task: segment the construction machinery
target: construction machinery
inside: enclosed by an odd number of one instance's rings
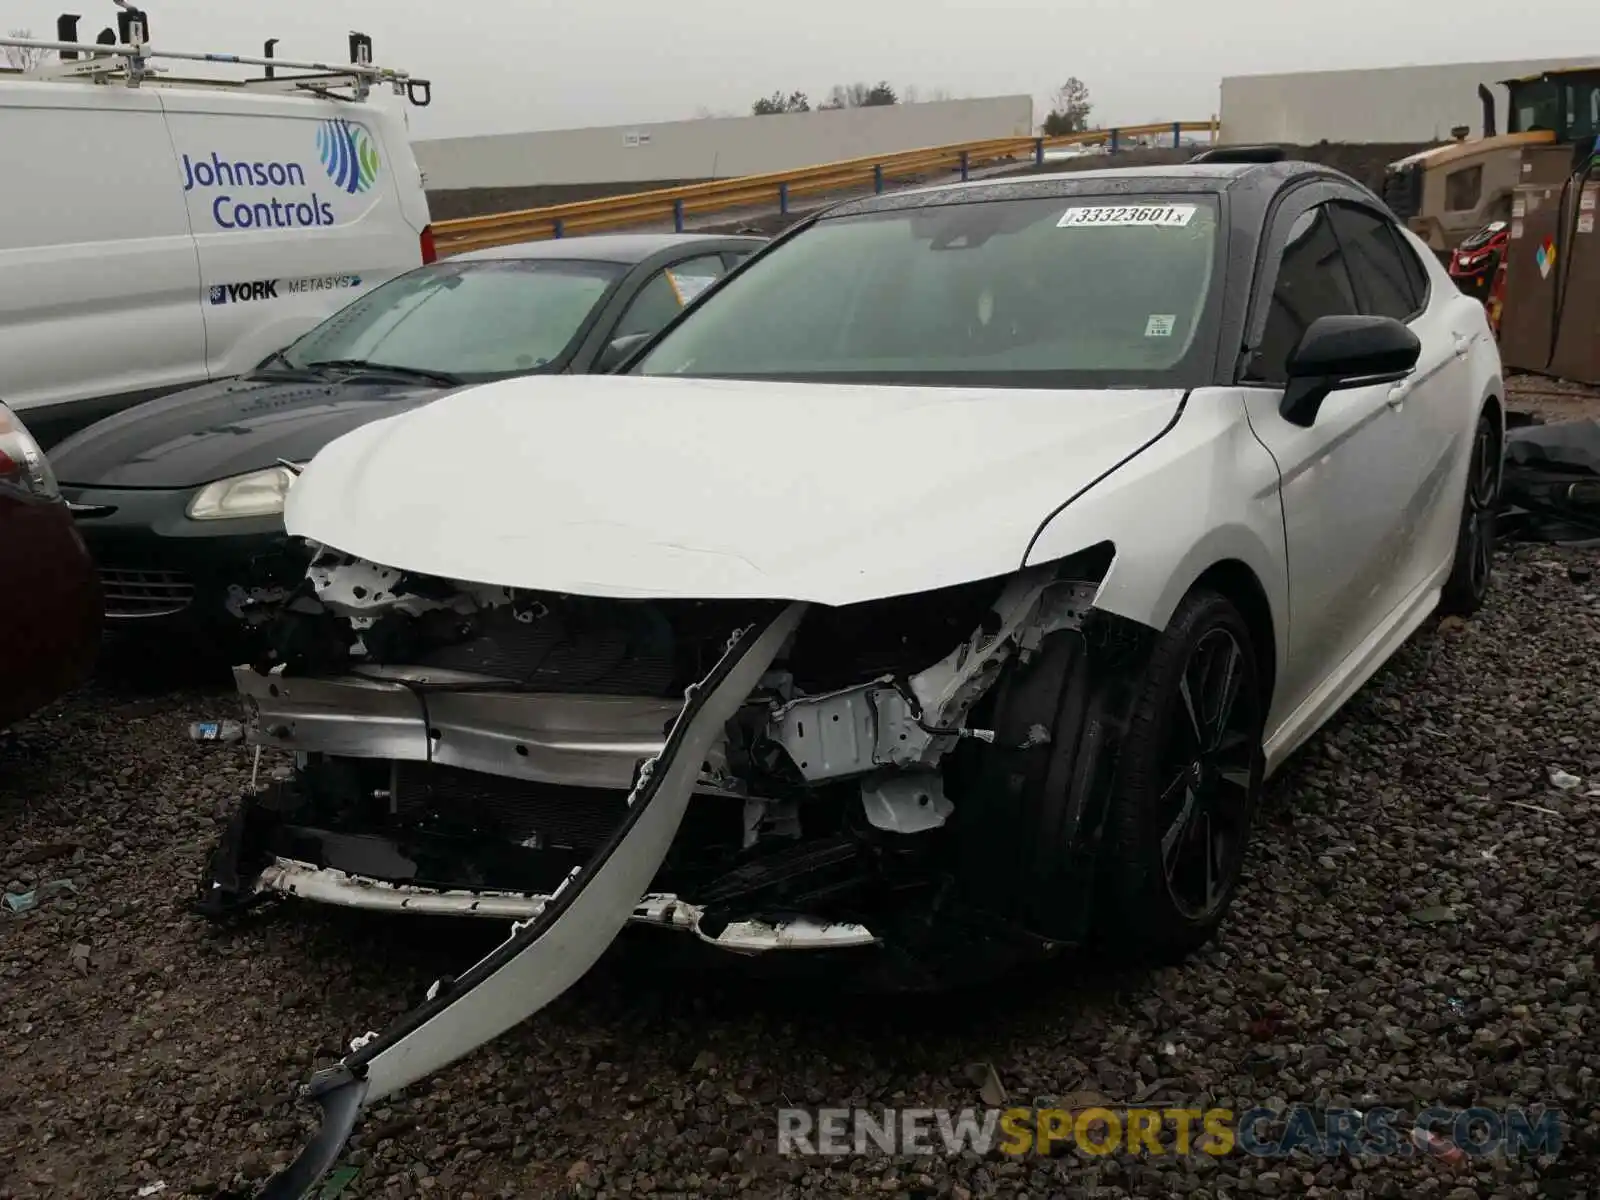
[[[1509,368],[1589,383],[1600,383],[1600,341],[1594,334],[1600,322],[1600,235],[1595,231],[1600,209],[1600,155],[1596,154],[1597,137],[1592,134],[1567,145],[1536,147],[1525,152],[1521,181],[1513,191],[1505,255],[1505,303],[1498,330],[1503,362]]]
[[[1600,65],[1546,71],[1501,83],[1508,93],[1505,133],[1497,133],[1496,100],[1489,86],[1478,86],[1483,109],[1482,137],[1469,140],[1467,126],[1453,130],[1456,140],[1388,164],[1383,197],[1392,209],[1446,261],[1463,242],[1497,220],[1510,223],[1514,188],[1526,182],[1528,149],[1586,141],[1600,132]]]

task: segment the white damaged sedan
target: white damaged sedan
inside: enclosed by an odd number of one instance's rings
[[[1470,613],[1488,590],[1503,431],[1501,364],[1483,312],[1370,192],[1324,167],[1241,160],[962,185],[849,201],[814,217],[717,283],[614,377],[517,379],[465,391],[342,437],[319,454],[290,492],[287,527],[321,548],[304,585],[278,617],[273,659],[237,671],[256,742],[297,752],[294,776],[245,797],[212,861],[203,900],[215,912],[271,894],[374,909],[513,918],[511,938],[382,1036],[370,1035],[308,1089],[325,1106],[324,1130],[269,1195],[302,1196],[335,1158],[361,1108],[504,1031],[570,986],[628,922],[674,928],[743,954],[859,947],[935,982],[985,962],[1094,942],[1156,958],[1184,954],[1212,935],[1234,894],[1261,785],[1439,606]]]

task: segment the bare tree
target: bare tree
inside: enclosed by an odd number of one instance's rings
[[[1090,98],[1088,86],[1075,76],[1068,79],[1054,96],[1051,109],[1042,126],[1042,132],[1048,136],[1058,136],[1086,131],[1088,127],[1088,119],[1093,107]]]
[[[835,85],[831,88],[826,102],[821,107],[832,109],[853,108],[866,106],[869,96],[873,90],[872,85],[862,82],[850,83],[852,84]]]
[[[874,85],[863,82],[832,86],[827,101],[818,107],[824,109],[852,108],[895,105],[900,100],[893,87],[885,80]]]
[[[8,46],[0,46],[0,55],[8,66],[19,71],[28,71],[36,68],[52,58],[52,52],[43,49]],[[31,40],[34,36],[31,30],[24,28],[16,28],[8,31],[8,38]]]

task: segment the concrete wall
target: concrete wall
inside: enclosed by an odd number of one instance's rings
[[[470,189],[725,178],[793,169],[862,156],[992,138],[1027,135],[1033,131],[1033,100],[1029,95],[755,117],[712,119],[417,141],[413,145],[430,193]]]
[[[1479,82],[1489,84],[1496,97],[1497,128],[1504,132],[1507,100],[1505,89],[1493,85],[1499,80],[1523,76],[1554,67],[1594,64],[1591,58],[1447,64],[1349,71],[1327,71],[1225,78],[1221,85],[1221,142],[1314,144],[1321,141],[1393,143],[1449,140],[1451,127],[1467,125],[1474,135],[1482,133],[1482,107],[1477,92]]]

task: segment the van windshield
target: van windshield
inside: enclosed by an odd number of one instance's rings
[[[289,347],[278,360],[294,368],[360,362],[412,371],[441,373],[471,383],[557,367],[572,347],[589,316],[627,267],[605,262],[507,259],[434,264],[414,270],[384,284],[327,319]]]
[[[824,219],[750,263],[671,329],[632,369],[641,374],[850,382],[998,386],[1180,386],[1203,379],[1213,356],[1219,248],[1217,199],[1190,194],[980,201]]]

